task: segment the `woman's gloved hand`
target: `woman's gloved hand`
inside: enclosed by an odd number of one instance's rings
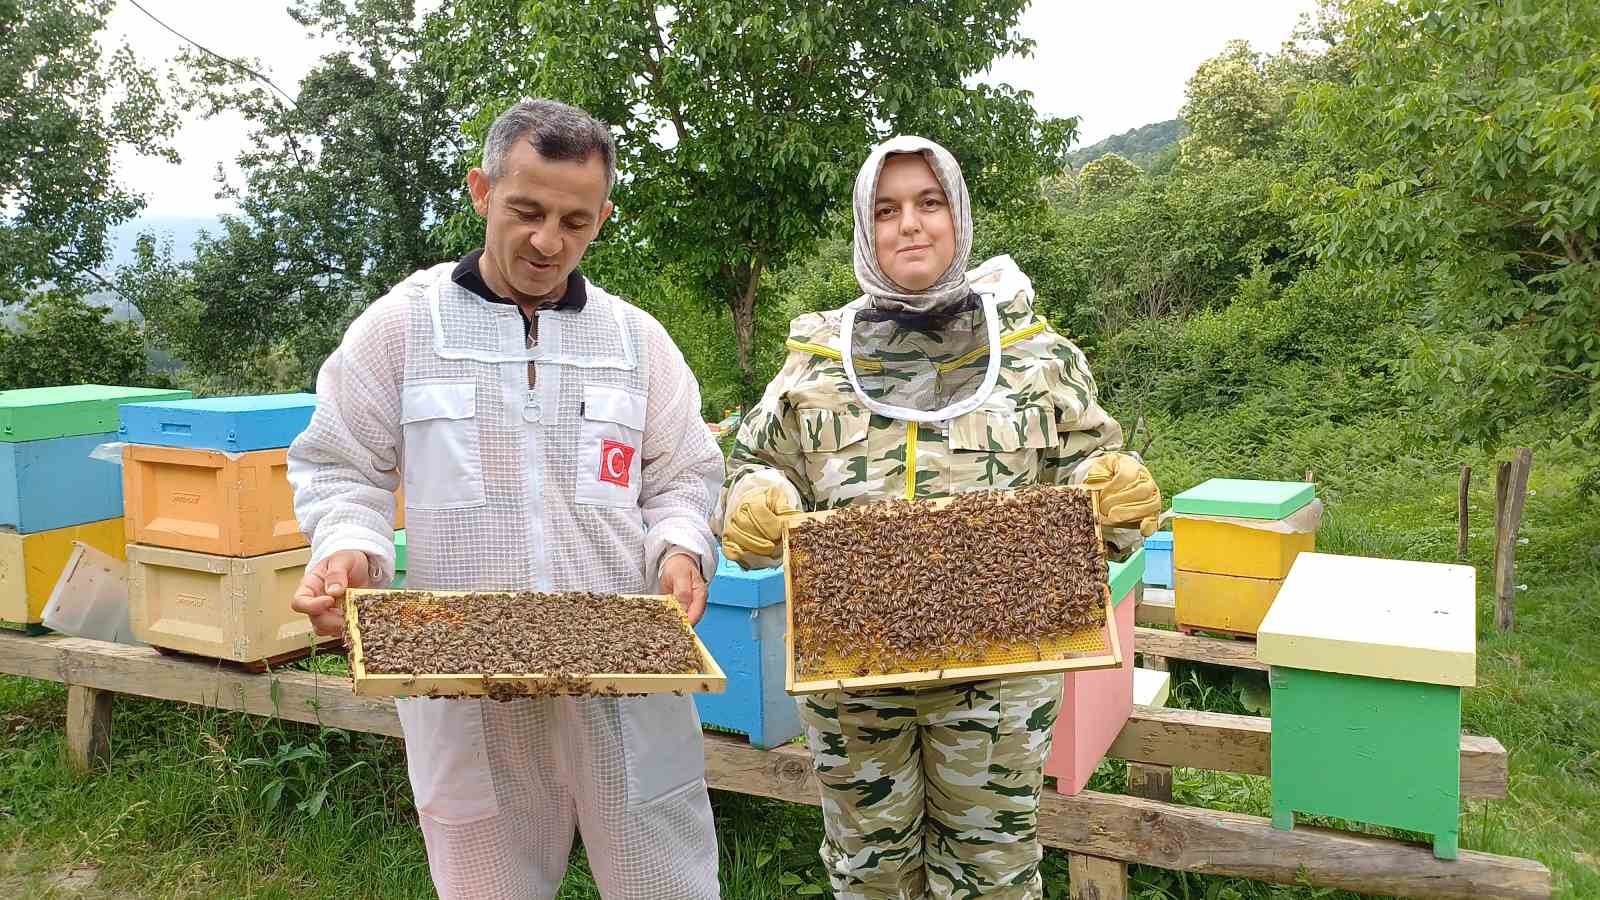
[[[786,492],[778,486],[767,486],[744,492],[727,520],[722,539],[723,555],[747,569],[776,567],[780,562],[785,515],[797,511]]]
[[[1138,528],[1143,536],[1149,536],[1155,532],[1162,505],[1160,491],[1148,470],[1139,460],[1129,454],[1113,452],[1104,454],[1092,460],[1084,478],[1085,486],[1100,489],[1100,515],[1102,524],[1113,527]]]

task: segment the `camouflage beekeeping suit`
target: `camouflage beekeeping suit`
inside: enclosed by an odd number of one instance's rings
[[[798,700],[822,793],[826,831],[821,853],[837,896],[845,898],[1042,897],[1036,829],[1039,793],[1061,694],[1060,676],[1002,679],[930,688],[810,694]],[[998,379],[976,408],[943,422],[917,423],[877,415],[863,407],[845,372],[840,310],[798,317],[792,324],[785,365],[741,428],[731,458],[723,508],[731,512],[746,491],[778,485],[797,506],[808,511],[897,498],[931,498],[967,491],[1079,482],[1092,457],[1121,445],[1121,427],[1097,403],[1095,385],[1082,352],[1034,313],[1032,284],[1008,257],[997,257],[969,273],[973,290],[992,299],[1002,347]],[[877,354],[880,361],[922,354],[934,363],[931,378],[960,376],[986,367],[988,353],[964,352],[947,329],[936,334],[904,330]],[[855,368],[865,381],[876,366],[856,342]],[[963,328],[980,328],[981,312],[973,310]]]
[[[1095,384],[1082,351],[1034,313],[1032,284],[1006,255],[989,260],[969,274],[975,291],[997,294],[1002,352],[998,383],[978,408],[944,423],[918,424],[872,414],[859,403],[844,373],[838,310],[799,316],[791,325],[786,363],[742,425],[731,456],[724,508],[733,509],[740,494],[757,486],[777,484],[792,488],[798,509],[814,510],[896,498],[931,498],[967,491],[1080,482],[1089,461],[1102,451],[1121,448],[1121,426],[1098,404]],[[985,358],[941,353],[935,339],[909,331],[894,352],[923,351],[946,370],[982,368]]]

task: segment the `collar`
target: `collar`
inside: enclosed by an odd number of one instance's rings
[[[519,306],[514,300],[500,296],[488,286],[481,274],[480,259],[483,252],[481,248],[469,253],[461,259],[452,272],[451,279],[454,283],[489,302]],[[582,311],[587,301],[586,280],[577,268],[569,274],[564,294],[552,303],[541,304],[541,308],[552,308],[559,311]]]

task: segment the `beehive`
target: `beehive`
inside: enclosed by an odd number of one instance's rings
[[[1154,587],[1171,588],[1173,584],[1173,534],[1169,531],[1154,533],[1145,539],[1143,548],[1146,556],[1145,569],[1143,583]]]
[[[1281,829],[1293,828],[1295,813],[1321,815],[1431,834],[1436,858],[1457,857],[1459,818],[1461,688],[1475,684],[1475,572],[1466,566],[1355,557],[1309,552],[1299,555],[1258,635],[1257,659],[1269,665],[1273,712],[1271,763],[1273,825]]]
[[[135,637],[154,646],[232,662],[253,663],[309,649],[314,634],[308,618],[292,609],[290,603],[310,556],[309,548],[241,558],[135,544],[128,545],[130,620]],[[324,644],[335,638],[319,638]]]
[[[123,449],[124,501],[130,542],[228,556],[252,556],[304,547],[308,543],[294,515],[292,490],[287,478],[286,450],[281,449],[256,451],[236,456],[219,452],[128,444]]]
[[[783,744],[804,732],[795,703],[785,690],[785,578],[780,568],[746,570],[719,555],[717,572],[708,587],[707,608],[695,631],[728,675],[727,689],[719,694],[695,694],[695,701],[703,724],[745,733],[754,747],[769,748]]]
[[[82,435],[98,435],[118,431],[118,406],[130,402],[171,400],[191,397],[190,391],[183,391],[100,385],[76,385],[0,391],[0,442],[26,442]]]
[[[0,527],[0,624],[11,628],[33,631],[40,630],[42,612],[73,550],[73,541],[80,541],[118,559],[124,558],[124,539],[123,518],[115,518],[87,524],[77,525],[28,534]]]
[[[407,538],[406,531],[402,528],[395,532],[394,540],[395,544],[395,576],[391,584],[392,587],[399,588],[404,586],[407,563]]]
[[[1053,733],[1052,749],[1044,768],[1045,774],[1057,778],[1057,792],[1070,795],[1082,790],[1128,719],[1134,700],[1134,631],[1137,588],[1146,566],[1146,550],[1140,548],[1125,563],[1112,562],[1109,568],[1109,588],[1115,600],[1114,616],[1118,643],[1122,650],[1120,666],[1113,669],[1064,673],[1062,699]]]
[[[1298,554],[1315,549],[1315,533],[1251,527],[1245,524],[1204,519],[1196,516],[1218,516],[1278,524],[1313,500],[1316,492],[1311,483],[1221,479],[1212,479],[1173,498],[1172,561],[1176,623],[1183,630],[1211,630],[1253,636]]]
[[[260,450],[287,448],[308,425],[315,410],[316,398],[314,394],[295,393],[134,403],[121,407],[119,427],[122,441],[138,444],[241,453]]]
[[[13,443],[0,442],[0,526],[9,526],[22,533],[33,533],[123,516],[121,473],[116,464],[89,457],[98,445],[116,440],[115,432],[61,437]]]

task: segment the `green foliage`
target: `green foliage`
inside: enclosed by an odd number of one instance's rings
[[[164,105],[153,74],[140,66],[127,45],[105,54],[96,39],[113,4],[110,0],[0,0],[0,150],[0,306],[19,303],[39,289],[82,294],[109,253],[107,231],[142,208],[141,197],[113,181],[113,154],[123,147],[176,159],[163,143],[173,132],[176,118]]]
[[[999,56],[1032,49],[1014,29],[1025,3],[1020,0],[940,0],[912,5],[878,2],[842,4],[708,0],[676,4],[665,14],[653,3],[626,12],[606,0],[524,3],[521,10],[533,36],[526,54],[540,61],[530,82],[513,85],[516,96],[530,91],[562,99],[591,111],[617,129],[622,172],[610,240],[638,251],[642,270],[669,266],[685,275],[693,292],[731,311],[740,371],[754,393],[752,353],[762,275],[804,257],[835,225],[828,213],[847,205],[856,169],[872,143],[898,131],[921,134],[946,144],[959,159],[979,201],[1036,195],[1039,177],[1058,169],[1074,123],[1036,118],[1025,92],[966,83]]]
[[[139,386],[155,384],[146,372],[144,339],[138,326],[128,322],[111,321],[105,307],[95,306],[70,293],[49,291],[36,294],[20,312],[17,332],[0,328],[0,390],[6,389],[87,383]]]
[[[1228,41],[1222,53],[1202,63],[1188,82],[1180,115],[1193,132],[1184,142],[1184,154],[1213,149],[1238,157],[1254,155],[1266,149],[1274,141],[1283,113],[1283,93],[1281,83],[1268,76],[1266,61],[1243,40]]]
[[[1600,221],[1600,142],[1595,141],[1600,98],[1600,8],[1591,3],[1543,3],[1526,0],[1490,4],[1457,0],[1410,0],[1394,3],[1347,3],[1339,38],[1355,64],[1352,84],[1322,84],[1306,92],[1296,108],[1297,123],[1313,138],[1327,143],[1355,164],[1350,176],[1304,173],[1281,192],[1321,257],[1367,294],[1387,289],[1385,279],[1363,284],[1362,273],[1392,271],[1419,292],[1426,314],[1402,382],[1415,401],[1446,405],[1456,412],[1442,434],[1453,439],[1495,442],[1511,424],[1557,405],[1575,404],[1600,418]]]
[[[1108,153],[1086,164],[1077,175],[1076,183],[1080,197],[1089,202],[1101,200],[1119,193],[1136,183],[1143,173],[1139,166],[1117,153]]]
[[[435,226],[460,205],[464,190],[459,110],[451,105],[448,72],[436,64],[435,45],[418,25],[412,0],[350,3],[322,0],[290,10],[307,27],[335,40],[339,49],[321,59],[291,100],[237,66],[197,52],[184,59],[193,77],[185,103],[205,116],[237,111],[251,123],[250,148],[238,158],[246,183],[229,189],[241,212],[224,217],[220,234],[204,236],[196,245],[193,262],[178,266],[147,248],[126,278],[162,339],[189,368],[188,378],[222,390],[280,390],[307,386],[349,322],[364,306],[417,269],[446,257]]]
[[[1140,320],[1178,315],[1227,303],[1238,280],[1260,264],[1279,266],[1285,278],[1293,274],[1295,246],[1286,243],[1288,216],[1267,206],[1269,186],[1276,170],[1271,163],[1246,158],[1199,170],[1181,169],[1164,177],[1143,179],[1120,194],[1096,203],[1075,197],[1048,207],[1038,204],[986,209],[977,216],[974,259],[1009,252],[1033,281],[1045,315],[1089,346]]]

